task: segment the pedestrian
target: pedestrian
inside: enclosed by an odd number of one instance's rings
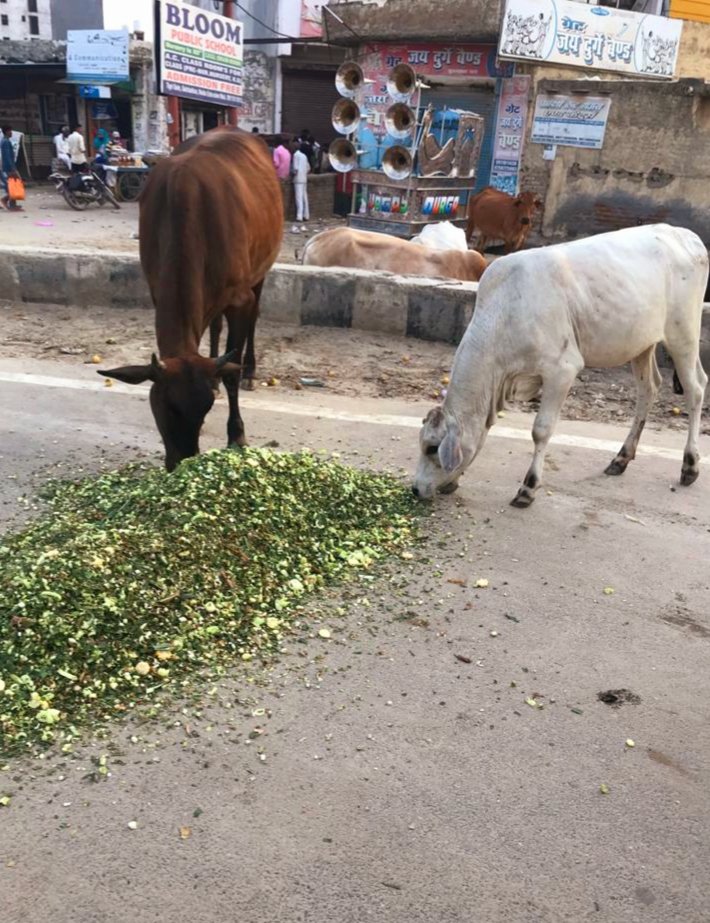
[[[101,127],[97,131],[93,141],[93,146],[95,155],[98,156],[105,154],[110,142],[110,137],[108,132],[105,128]]]
[[[287,180],[290,174],[291,162],[291,154],[287,147],[285,146],[281,137],[277,136],[275,140],[275,147],[273,153],[273,161],[277,175],[280,180]]]
[[[17,205],[16,201],[10,198],[9,191],[9,181],[10,177],[15,177],[19,178],[19,172],[17,171],[14,148],[12,141],[12,128],[9,124],[2,126],[2,140],[0,143],[0,184],[4,190],[4,194],[0,200],[3,208],[10,209],[21,210],[21,207]]]
[[[61,128],[59,133],[53,139],[57,159],[68,169],[71,170],[71,160],[69,155],[68,138],[70,134],[70,127],[64,124]]]
[[[307,193],[307,177],[310,170],[309,153],[311,148],[306,144],[301,144],[293,156],[293,179],[296,207],[296,218],[297,222],[304,222],[309,220],[309,209]]]
[[[72,173],[80,173],[85,172],[87,163],[85,142],[81,131],[82,127],[81,124],[77,124],[67,140],[71,165],[71,169]]]

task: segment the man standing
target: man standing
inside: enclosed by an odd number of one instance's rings
[[[299,222],[304,222],[309,220],[309,207],[307,195],[307,176],[310,171],[309,155],[310,149],[308,145],[302,144],[296,151],[293,157],[293,178],[296,207],[296,220]]]
[[[291,154],[284,144],[281,137],[277,136],[275,140],[275,146],[273,154],[273,159],[274,165],[277,175],[280,180],[287,180],[289,176],[291,164]]]
[[[0,184],[4,190],[4,194],[0,200],[3,208],[17,208],[16,203],[9,198],[8,189],[8,181],[11,176],[19,177],[16,166],[14,148],[12,141],[12,129],[10,125],[4,125],[2,128],[2,139],[0,142]]]
[[[68,137],[67,142],[71,165],[71,171],[74,173],[80,173],[85,171],[87,162],[85,143],[81,131],[82,126],[78,123],[72,132]]]
[[[53,139],[57,158],[65,165],[67,169],[71,169],[71,160],[69,155],[68,138],[70,134],[70,127],[64,124],[58,134]]]

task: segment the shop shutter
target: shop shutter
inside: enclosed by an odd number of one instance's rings
[[[493,87],[485,86],[460,88],[462,87],[447,86],[425,90],[422,95],[422,108],[431,103],[435,109],[451,108],[469,110],[484,117],[484,137],[477,169],[475,191],[479,191],[490,183],[497,101],[497,96]]]
[[[297,135],[305,128],[309,129],[323,147],[338,136],[331,125],[331,111],[335,102],[340,98],[334,84],[335,68],[331,71],[311,70],[284,70],[282,84],[282,131]]]

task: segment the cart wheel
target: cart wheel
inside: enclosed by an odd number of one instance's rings
[[[118,176],[116,187],[118,194],[123,201],[129,202],[137,199],[142,189],[144,178],[141,174],[133,173],[123,173]]]

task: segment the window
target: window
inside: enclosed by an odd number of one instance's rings
[[[33,13],[38,13],[37,6],[37,0],[28,0],[28,4],[27,6],[28,12]]]
[[[29,17],[29,31],[30,35],[35,36],[39,36],[39,20],[38,16],[34,15]]]
[[[9,24],[9,18],[7,14],[2,14],[0,17],[0,24],[4,26],[8,26]]]

